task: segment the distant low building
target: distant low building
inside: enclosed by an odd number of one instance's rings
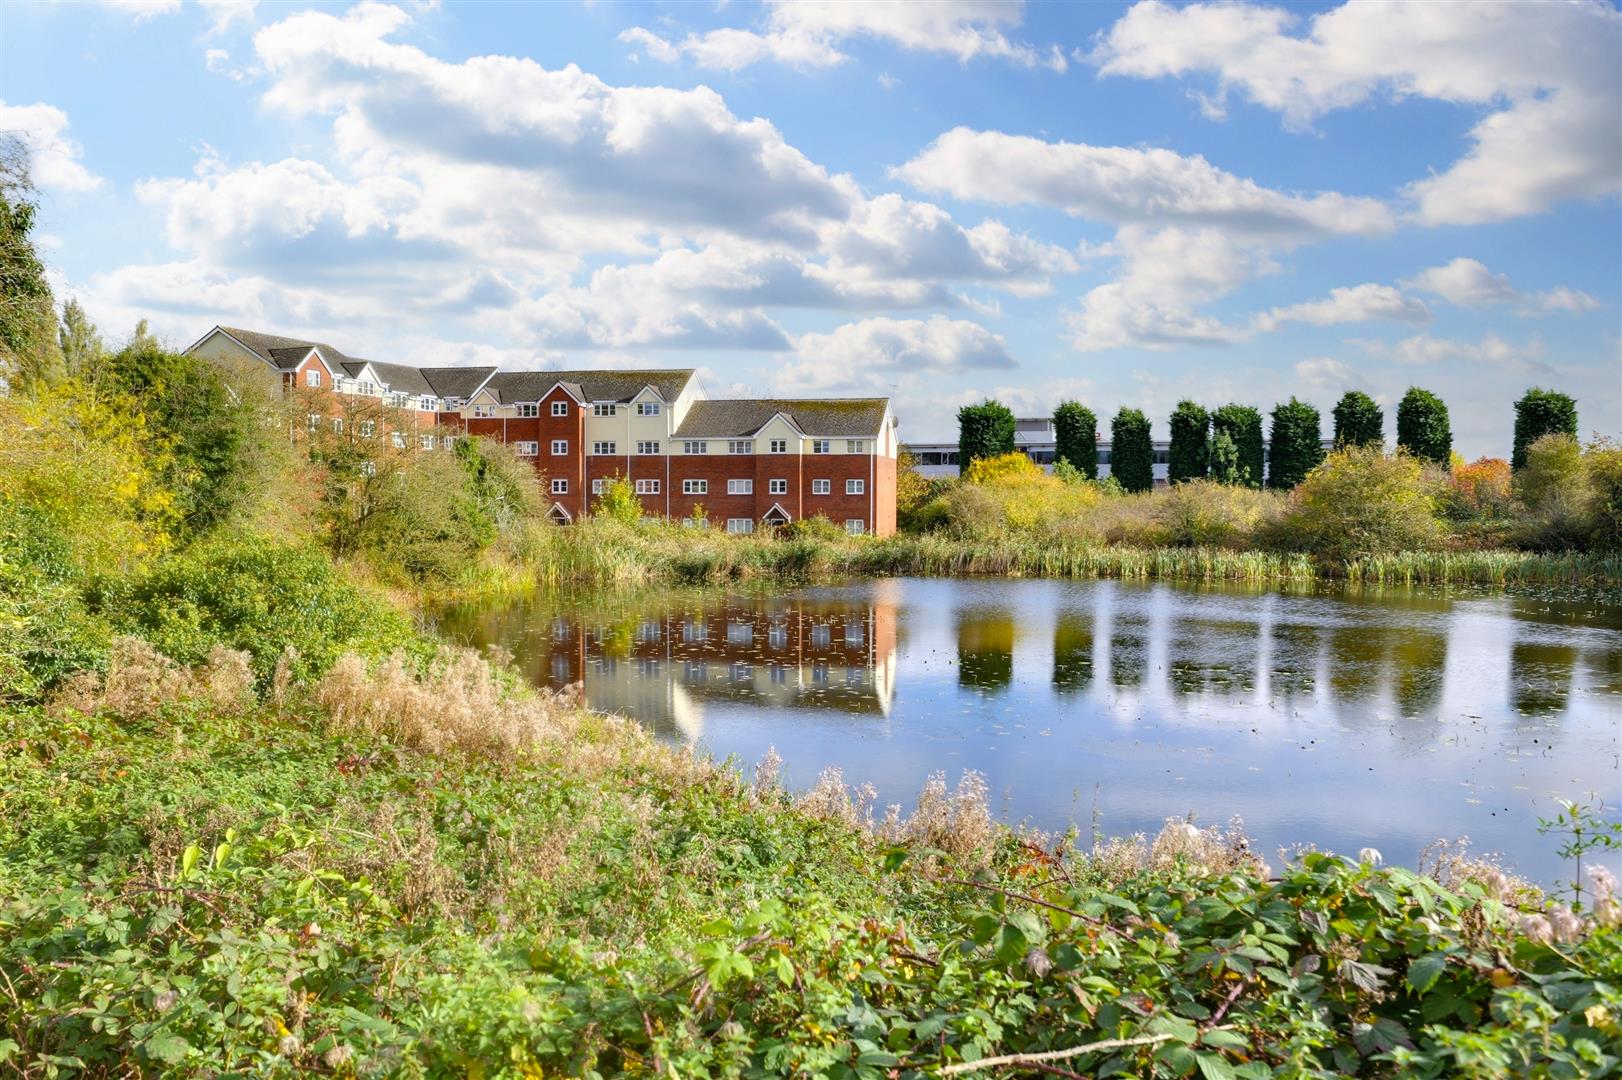
[[[1057,455],[1057,440],[1051,417],[1017,418],[1015,424],[1015,447],[1047,471],[1051,470]],[[913,455],[918,473],[928,477],[955,477],[960,474],[958,442],[905,443],[901,449]],[[1168,484],[1170,441],[1156,439],[1152,444],[1152,463],[1154,484],[1159,487]],[[1101,438],[1097,442],[1098,477],[1105,478],[1111,474],[1111,441]],[[1323,440],[1325,450],[1333,448],[1332,440]],[[1264,462],[1267,454],[1267,445],[1264,441]]]
[[[889,399],[708,399],[693,370],[510,370],[493,367],[413,366],[354,358],[323,343],[217,325],[186,351],[224,364],[240,376],[266,378],[285,394],[309,401],[309,425],[343,424],[331,399],[375,401],[389,412],[386,420],[367,418],[363,435],[414,450],[444,448],[463,435],[483,436],[509,445],[540,473],[553,520],[566,524],[589,512],[593,501],[616,476],[630,480],[646,514],[681,519],[701,516],[714,526],[744,534],[822,515],[851,533],[892,534],[896,526],[897,425]]]

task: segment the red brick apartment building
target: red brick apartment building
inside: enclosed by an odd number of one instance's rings
[[[708,399],[692,369],[597,371],[506,370],[492,367],[418,367],[353,358],[324,343],[216,326],[186,352],[272,378],[285,393],[328,390],[354,398],[375,399],[409,420],[410,430],[377,431],[371,435],[421,450],[439,449],[463,433],[499,440],[536,466],[554,519],[564,524],[590,512],[593,499],[616,476],[630,479],[646,513],[684,520],[700,513],[714,526],[745,533],[822,515],[852,533],[893,534],[896,524],[897,425],[888,399]],[[312,413],[311,424],[331,422]]]

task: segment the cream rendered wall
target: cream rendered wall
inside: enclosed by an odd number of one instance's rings
[[[804,444],[800,432],[780,414],[771,419],[754,437],[756,454],[769,455],[770,440],[778,439],[785,440],[788,444],[788,454],[809,453],[809,445]]]
[[[671,417],[669,430],[674,431],[684,419],[688,409],[693,402],[704,398],[703,391],[696,376],[687,380],[677,398],[670,406]]]
[[[281,374],[262,358],[220,330],[216,329],[188,350],[189,354],[209,360],[219,366],[226,374],[226,380],[240,396],[245,385],[253,385],[258,393],[269,394],[279,393],[281,389]]]

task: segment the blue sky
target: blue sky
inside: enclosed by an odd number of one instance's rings
[[[180,345],[219,322],[323,339],[359,356],[428,363],[495,361],[524,366],[698,366],[711,393],[893,394],[906,439],[951,437],[958,405],[994,394],[1029,415],[1076,396],[1106,416],[1123,404],[1145,408],[1159,432],[1178,398],[1271,405],[1294,394],[1328,408],[1345,388],[1363,388],[1390,406],[1415,383],[1444,395],[1462,453],[1507,455],[1512,400],[1534,383],[1575,393],[1585,432],[1622,432],[1622,210],[1622,14],[1599,4],[1254,5],[781,4],[323,5],[159,2],[11,4],[0,7],[0,128],[21,132],[34,150],[46,252],[60,295],[76,295],[115,339],[142,317]]]

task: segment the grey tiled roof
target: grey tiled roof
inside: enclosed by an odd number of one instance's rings
[[[762,399],[700,400],[692,404],[675,434],[675,438],[720,437],[743,437],[752,435],[779,412],[786,414],[806,435],[855,438],[877,437],[888,403],[884,398],[863,399]]]
[[[420,369],[436,396],[443,398],[467,399],[496,371],[496,367],[441,367]]]
[[[673,402],[696,374],[692,368],[666,370],[593,371],[583,370],[561,371],[499,372],[491,378],[486,388],[502,404],[539,401],[553,386],[562,382],[586,402],[628,402],[645,387],[652,385],[666,402]]]
[[[342,363],[346,358],[342,352],[328,344],[224,326],[218,328],[230,335],[263,359],[283,370],[295,369],[312,348],[319,348],[331,363]]]

